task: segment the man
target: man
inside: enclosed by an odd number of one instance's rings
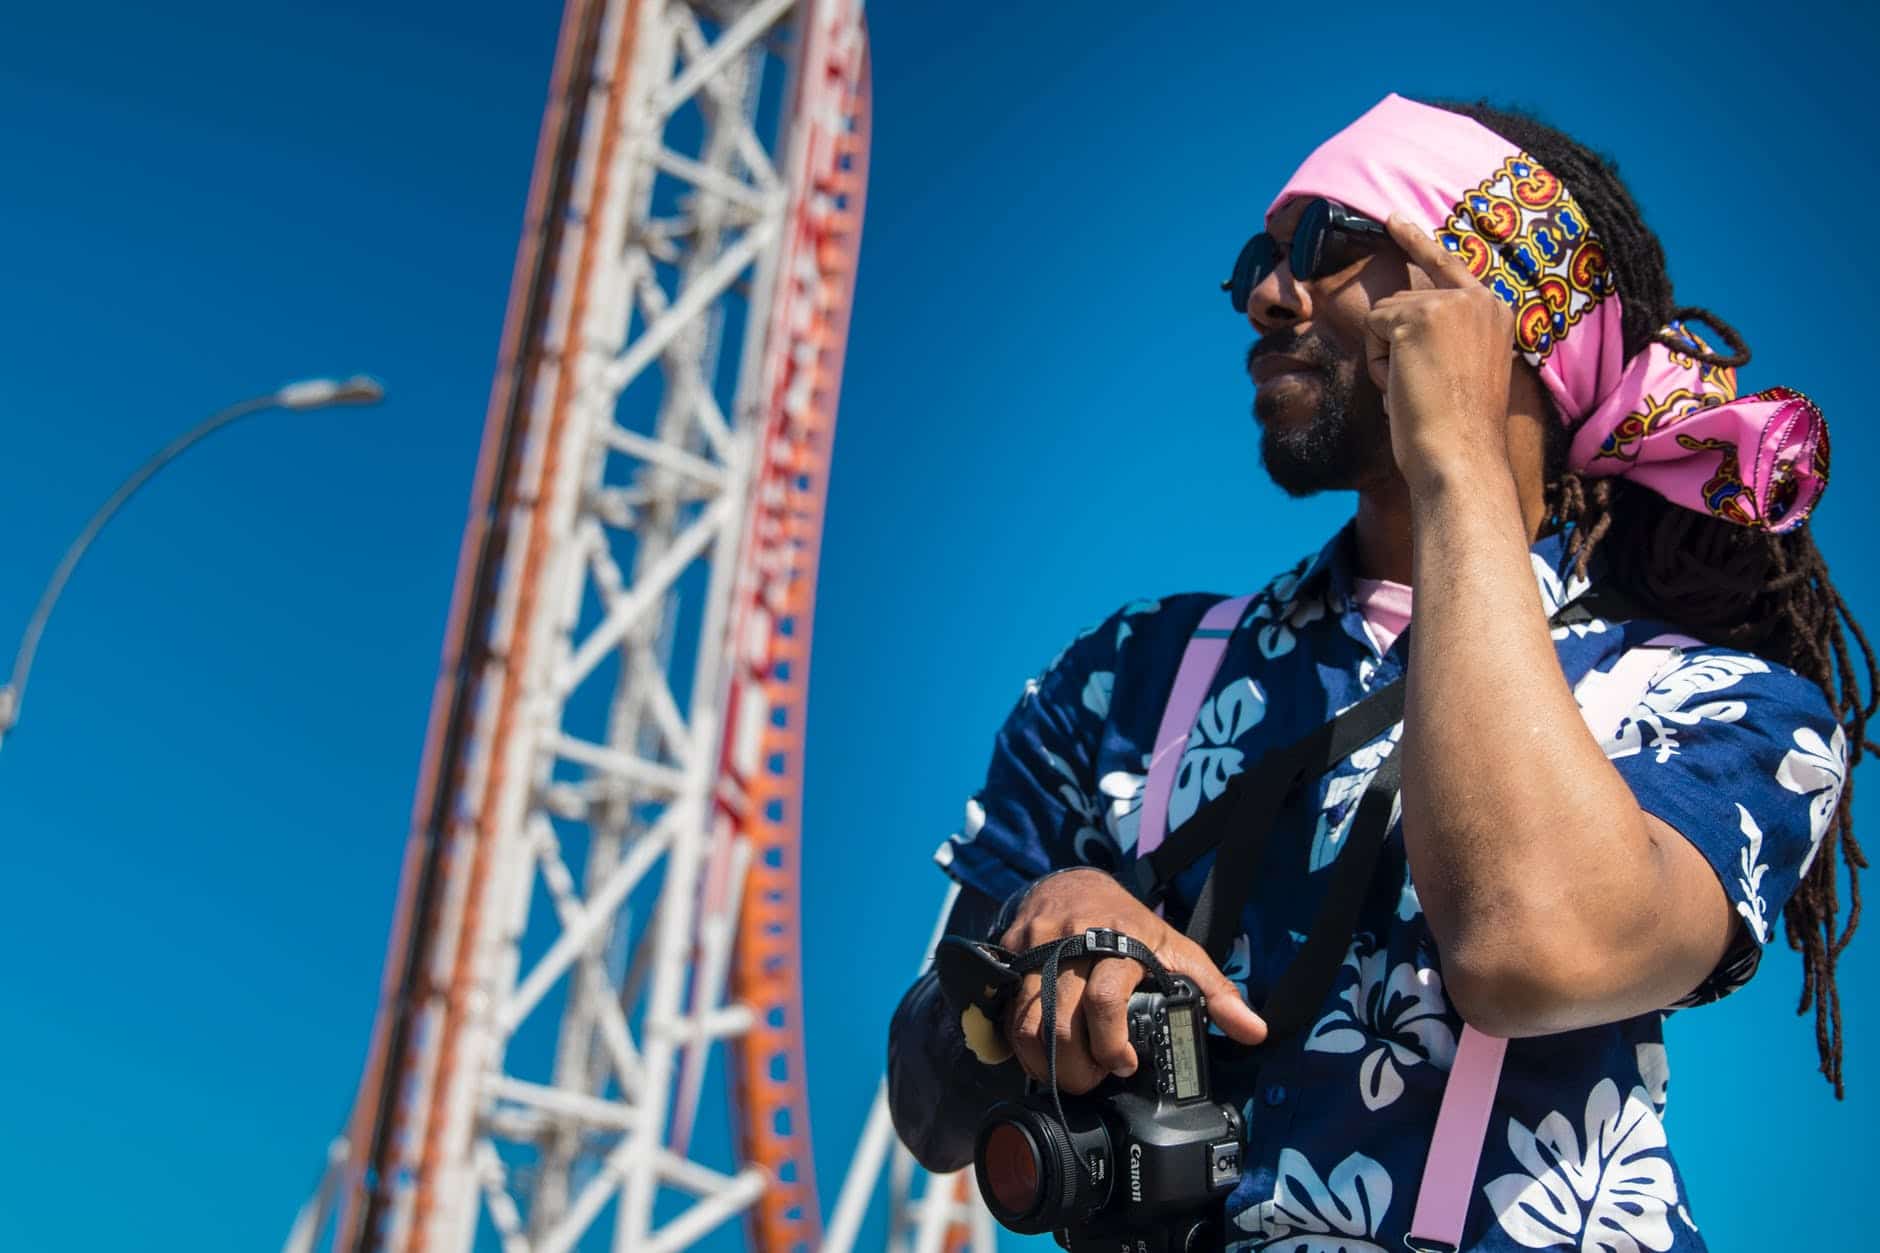
[[[1811,403],[1784,388],[1738,397],[1741,339],[1712,314],[1674,306],[1661,249],[1607,162],[1537,120],[1476,105],[1435,107],[1391,96],[1319,149],[1280,193],[1237,265],[1230,295],[1259,338],[1248,355],[1266,469],[1289,494],[1356,490],[1352,524],[1252,599],[1190,731],[1166,806],[1173,832],[1245,770],[1396,679],[1408,682],[1403,721],[1302,789],[1277,818],[1224,969],[1181,933],[1213,858],[1178,876],[1158,917],[1112,875],[1135,865],[1145,775],[1181,653],[1215,597],[1187,595],[1131,604],[1074,642],[1028,689],[997,738],[987,782],[936,859],[962,886],[948,930],[1022,950],[1097,926],[1134,935],[1202,989],[1217,1028],[1213,1090],[1242,1111],[1246,1149],[1225,1217],[1232,1248],[1401,1249],[1463,1024],[1509,1043],[1461,1233],[1460,1248],[1702,1249],[1663,1130],[1665,1013],[1722,997],[1750,977],[1781,913],[1803,958],[1825,1074],[1840,1092],[1835,865],[1859,866],[1844,783],[1866,735],[1836,594],[1804,524],[1827,475],[1826,431]],[[890,1030],[890,1092],[897,1131],[929,1169],[964,1166],[985,1108],[1047,1072],[1039,975],[1023,982],[1002,1027],[1017,1062],[982,1065],[929,975],[909,990]],[[1373,772],[1401,753],[1401,819],[1390,827],[1344,968],[1310,1028],[1271,1042],[1258,1008],[1301,949]],[[1067,963],[1057,986],[1056,1078],[1069,1094],[1136,1067],[1122,1012],[1144,969],[1114,957]],[[1617,732],[1596,740],[1576,701],[1629,651],[1671,630],[1708,642],[1674,654]],[[1549,618],[1590,584],[1639,607],[1563,627]],[[1713,326],[1734,351],[1719,356],[1696,334]]]

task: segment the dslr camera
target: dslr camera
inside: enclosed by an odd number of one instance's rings
[[[1071,1096],[1036,1088],[1021,1099],[993,1106],[976,1136],[974,1166],[982,1199],[1001,1224],[1024,1235],[1048,1232],[1070,1253],[1213,1253],[1223,1247],[1223,1202],[1240,1178],[1243,1125],[1235,1107],[1212,1100],[1209,1086],[1205,1000],[1193,983],[1178,975],[1163,972],[1132,995],[1128,1008],[1129,1036],[1139,1068],[1128,1078],[1111,1076],[1085,1095]],[[1101,943],[1110,936],[1098,929],[1089,951],[1122,953]],[[977,944],[982,961],[994,962],[1003,950]]]

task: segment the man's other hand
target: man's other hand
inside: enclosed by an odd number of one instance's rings
[[[1109,928],[1133,937],[1149,947],[1169,970],[1189,978],[1205,996],[1210,1017],[1228,1037],[1250,1046],[1264,1041],[1266,1023],[1246,1005],[1239,992],[1201,948],[1140,903],[1108,874],[1093,868],[1050,875],[1025,897],[1012,924],[998,942],[1015,953],[1094,927]],[[1108,1074],[1131,1075],[1139,1062],[1128,1040],[1127,1009],[1130,998],[1147,971],[1136,961],[1123,957],[1083,958],[1062,964],[1056,1005],[1057,1079],[1061,1090],[1075,1095],[1092,1089]],[[1024,1070],[1039,1082],[1047,1079],[1046,1041],[1042,1037],[1042,978],[1037,972],[1026,975],[1009,1008],[1003,1027]]]

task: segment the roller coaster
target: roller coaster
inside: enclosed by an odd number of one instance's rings
[[[896,1250],[993,1249],[990,1222],[964,1177],[925,1180],[893,1143],[880,1093],[827,1226],[810,1149],[798,923],[804,740],[818,552],[866,190],[870,134],[869,53],[860,0],[569,0],[562,22],[440,667],[374,1032],[354,1111],[287,1243],[288,1250],[669,1253],[742,1219],[747,1247],[772,1253],[847,1253],[889,1162],[887,1241]],[[693,1152],[702,1094],[716,1058],[729,1081],[734,1165],[727,1171]]]

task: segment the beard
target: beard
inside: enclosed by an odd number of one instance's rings
[[[1354,490],[1388,470],[1391,459],[1388,424],[1379,392],[1356,356],[1340,353],[1317,336],[1297,336],[1281,331],[1262,338],[1247,354],[1248,371],[1261,356],[1279,354],[1297,357],[1307,363],[1307,369],[1281,392],[1257,392],[1252,412],[1262,429],[1261,454],[1264,467],[1276,485],[1295,499],[1329,490]]]

